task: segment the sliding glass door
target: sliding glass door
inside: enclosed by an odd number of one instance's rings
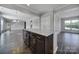
[[[77,19],[73,20],[65,20],[64,24],[65,22],[65,28],[63,28],[67,31],[74,32],[78,32],[79,34],[79,20],[75,20]]]

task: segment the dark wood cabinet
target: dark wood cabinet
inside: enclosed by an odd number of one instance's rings
[[[29,47],[30,45],[30,39],[29,32],[23,30],[23,36],[25,47]]]
[[[36,38],[36,47],[35,47],[37,55],[38,54],[44,54],[45,52],[45,37],[40,35],[36,34],[37,35]]]
[[[39,34],[28,31],[24,31],[24,35],[26,36],[24,39],[24,41],[25,45],[29,47],[32,51],[33,54],[49,54],[53,53],[53,34],[52,34],[48,36],[44,36]]]

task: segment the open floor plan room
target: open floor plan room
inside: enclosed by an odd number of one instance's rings
[[[31,5],[23,4],[0,4],[0,54],[79,54],[79,5],[77,4],[29,4]]]

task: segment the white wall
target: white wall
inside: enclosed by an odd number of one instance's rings
[[[11,30],[20,30],[24,29],[24,22],[17,22],[11,25]]]
[[[26,22],[26,29],[31,29],[30,25],[31,27],[31,23],[32,25],[32,29],[40,29],[40,19],[38,18],[36,19],[32,19],[32,24],[31,22],[30,24],[31,19],[28,19]]]
[[[53,47],[53,53],[56,53],[58,47],[57,44],[57,37],[61,30],[61,21],[59,16],[57,15],[59,14],[54,14],[54,34]]]
[[[54,22],[53,15],[53,11],[46,13],[45,14],[41,16],[41,30],[51,31],[53,34],[54,30]]]
[[[26,21],[26,29],[30,29],[30,19]]]
[[[41,30],[46,30],[50,31],[50,16],[45,14],[46,15],[41,16]]]
[[[61,31],[64,31],[65,24],[64,23],[65,20],[61,19]]]
[[[33,24],[32,22],[33,26],[33,29],[40,29],[40,19],[33,19]]]
[[[1,20],[1,29],[2,31],[8,29],[8,26],[7,28],[8,24],[6,21],[6,18],[5,20],[2,16],[0,20]]]

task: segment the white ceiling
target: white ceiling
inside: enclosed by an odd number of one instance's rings
[[[30,19],[35,19],[39,18],[39,16],[35,14],[31,13],[28,13],[30,12],[25,9],[20,7],[19,7],[16,5],[10,5],[2,4],[4,5],[0,5],[0,12],[1,16],[4,16],[2,17],[12,20],[10,19],[14,19],[26,21]]]
[[[38,15],[48,12],[52,11],[56,11],[56,12],[64,10],[69,9],[76,7],[78,7],[79,5],[77,4],[30,4],[29,6],[26,4],[18,4],[17,6],[21,7],[33,14]]]
[[[33,9],[38,11],[39,15],[40,14],[52,11],[58,12],[61,11],[65,11],[69,9],[73,9],[74,8],[79,7],[79,4],[30,4],[30,6],[29,7]]]
[[[57,11],[62,11],[63,10],[69,9],[74,7],[78,7],[79,5],[73,5],[73,4],[70,5],[70,4],[31,4],[28,7],[27,4],[0,4],[0,6],[5,7],[4,9],[0,9],[0,12],[2,12],[3,14],[11,14],[16,16],[16,10],[18,13],[17,13],[17,16],[18,16],[22,19],[25,17],[25,20],[26,20],[30,18],[30,19],[38,18],[40,14],[46,13],[46,12],[49,12],[49,11],[56,11],[57,12]],[[9,11],[8,9],[10,9]],[[23,16],[21,17],[21,16]],[[6,9],[5,8],[6,8]],[[4,10],[5,9],[5,10]],[[25,16],[24,15],[25,15]]]
[[[69,5],[65,4],[32,4],[28,7],[30,7],[39,11],[40,15],[42,13],[50,12],[48,11],[58,10]]]

